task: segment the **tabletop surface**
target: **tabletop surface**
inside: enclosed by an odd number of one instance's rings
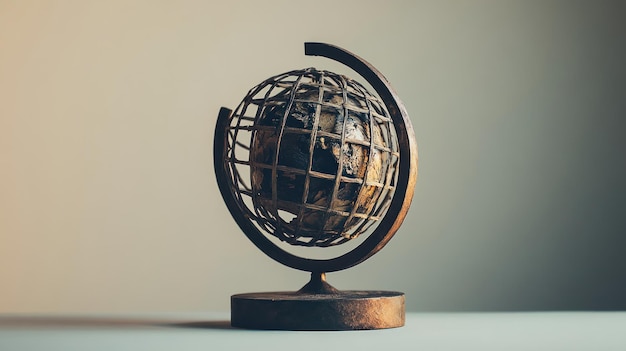
[[[0,351],[27,350],[206,350],[335,350],[342,348],[349,350],[597,350],[626,350],[626,312],[519,312],[515,313],[408,313],[405,327],[385,330],[328,332],[260,331],[230,328],[228,313],[208,313],[128,316],[116,315],[0,315]]]

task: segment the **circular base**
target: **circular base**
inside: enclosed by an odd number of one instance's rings
[[[403,293],[388,291],[339,291],[334,293],[274,292],[239,294],[231,296],[231,326],[250,329],[295,330],[350,330],[379,329],[401,327],[405,322],[405,298]]]

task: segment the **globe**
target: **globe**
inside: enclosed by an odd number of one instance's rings
[[[271,77],[252,88],[231,115],[229,120],[225,166],[229,172],[232,192],[245,216],[263,232],[293,245],[325,247],[341,244],[368,232],[384,215],[394,194],[399,158],[398,142],[389,112],[379,98],[358,82],[343,75],[313,68],[287,72]]]
[[[374,66],[351,52],[330,44],[309,42],[304,45],[305,55],[325,57],[346,65],[363,78],[375,94],[358,82],[346,76],[313,68],[289,71],[269,78],[250,89],[235,109],[221,108],[216,121],[213,156],[216,180],[227,208],[243,233],[265,254],[283,265],[310,273],[310,279],[300,290],[236,294],[231,296],[231,326],[244,328],[280,330],[346,330],[391,328],[405,325],[405,294],[395,291],[338,290],[326,281],[326,273],[350,268],[364,261],[382,249],[399,229],[408,212],[417,178],[417,146],[407,110],[386,78]],[[300,250],[289,245],[324,248],[349,243],[334,250]]]

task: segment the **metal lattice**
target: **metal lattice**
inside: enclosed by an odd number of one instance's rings
[[[330,72],[309,68],[284,73],[270,78],[251,89],[230,117],[226,147],[225,169],[229,172],[231,189],[243,213],[261,230],[293,245],[326,247],[341,244],[366,232],[384,215],[392,199],[396,183],[399,158],[398,142],[389,113],[382,102],[359,83],[347,77]]]

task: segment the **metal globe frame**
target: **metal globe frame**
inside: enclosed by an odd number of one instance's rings
[[[361,235],[382,218],[391,201],[397,180],[397,164],[399,160],[399,148],[391,117],[380,99],[357,81],[342,75],[310,67],[291,71],[268,78],[250,90],[230,116],[227,151],[223,161],[230,176],[231,191],[238,200],[241,210],[263,231],[291,245],[314,247],[328,247],[342,244]]]
[[[248,238],[267,255],[284,265],[311,273],[311,280],[298,291],[238,294],[231,296],[231,326],[256,329],[301,330],[347,330],[393,328],[403,326],[405,321],[405,299],[403,293],[390,291],[367,291],[337,290],[326,282],[326,273],[346,269],[364,261],[384,247],[397,231],[407,214],[413,195],[417,174],[417,148],[411,124],[406,110],[397,95],[383,75],[365,60],[339,47],[321,43],[305,43],[305,55],[326,57],[347,65],[368,81],[383,102],[391,118],[397,139],[398,161],[394,192],[387,210],[374,229],[360,244],[346,253],[332,259],[313,259],[296,256],[282,249],[271,241],[254,223],[249,210],[241,196],[241,187],[233,191],[233,181],[239,182],[237,168],[227,163],[229,148],[235,146],[229,144],[229,131],[232,111],[227,108],[220,109],[214,139],[214,167],[221,194],[234,219]],[[272,183],[272,197],[275,198],[276,182]],[[271,166],[275,176],[277,165],[275,161]],[[237,140],[233,137],[233,143],[237,145]],[[235,174],[229,173],[234,168]]]
[[[406,109],[385,77],[372,65],[358,56],[336,46],[322,43],[306,42],[304,55],[325,57],[339,62],[351,68],[360,75],[371,85],[382,100],[390,114],[397,137],[400,151],[397,182],[395,192],[387,211],[374,230],[362,243],[345,254],[329,259],[314,259],[297,256],[282,249],[266,237],[243,212],[237,199],[231,191],[231,176],[224,162],[228,147],[228,139],[229,118],[232,112],[229,108],[222,107],[219,113],[214,138],[214,166],[220,192],[231,214],[243,232],[260,250],[273,259],[292,268],[317,274],[342,270],[358,264],[369,258],[385,246],[397,231],[405,218],[412,200],[417,174],[418,161],[416,144],[412,126]]]

